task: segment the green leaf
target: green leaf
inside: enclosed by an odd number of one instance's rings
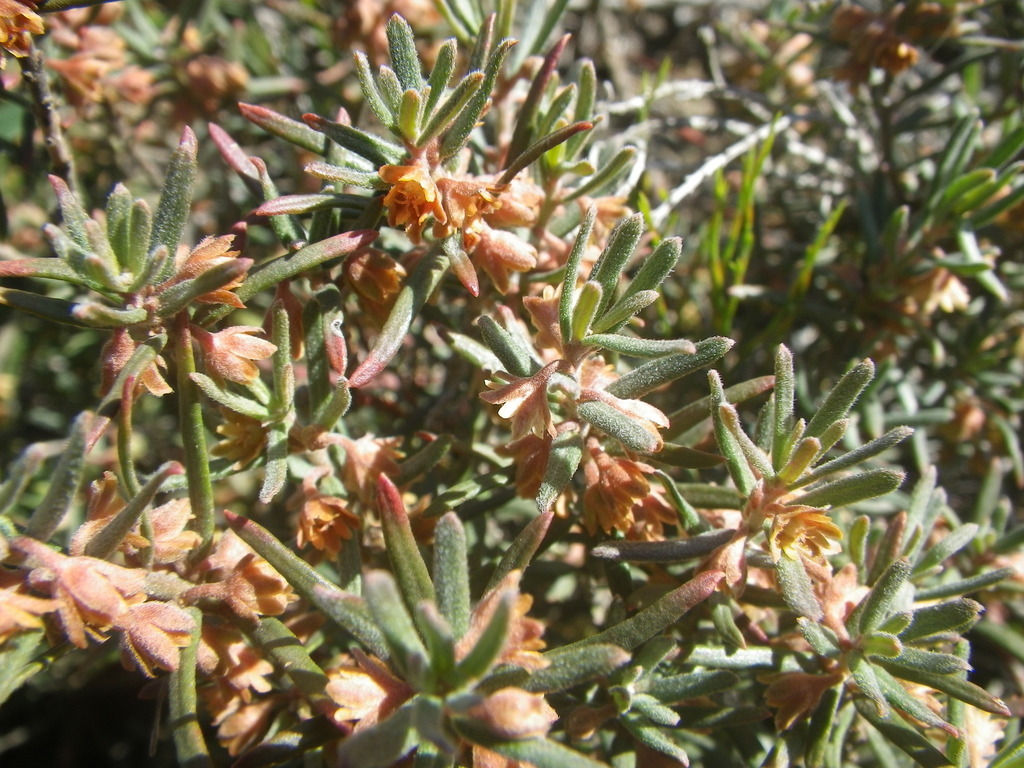
[[[485,79],[484,73],[478,72],[472,72],[462,78],[449,96],[437,109],[433,114],[426,112],[429,116],[418,138],[417,145],[422,147],[428,142],[446,130],[478,92]]]
[[[593,330],[598,333],[618,329],[631,318],[651,304],[658,300],[660,294],[654,290],[647,290],[638,292],[622,298],[610,307],[593,326]]]
[[[572,339],[572,320],[575,314],[576,286],[579,270],[583,255],[589,242],[591,233],[596,219],[596,206],[590,206],[585,213],[572,248],[567,259],[559,302],[559,323],[561,339]]]
[[[395,13],[388,20],[385,27],[391,61],[395,72],[398,77],[403,89],[419,91],[424,85],[419,57],[416,48],[414,34],[408,22],[400,15]]]
[[[867,385],[874,377],[874,363],[867,358],[844,375],[826,397],[807,426],[805,435],[809,437],[821,437],[826,429],[838,421],[845,418]]]
[[[601,285],[604,297],[600,305],[600,311],[603,312],[611,302],[620,277],[627,263],[635,251],[643,232],[643,218],[641,214],[635,214],[620,221],[608,238],[607,244],[592,268],[589,279]]]
[[[790,609],[798,615],[816,622],[821,620],[824,615],[821,607],[814,593],[813,586],[807,573],[802,560],[790,558],[784,555],[776,558],[776,574],[783,597]]]
[[[971,666],[963,659],[952,654],[926,650],[910,647],[904,647],[898,656],[886,658],[898,667],[918,670],[921,674],[932,675],[951,675],[969,671]]]
[[[512,160],[497,182],[499,187],[509,184],[523,170],[549,152],[576,135],[589,130],[593,127],[593,123],[582,120],[557,129],[537,140],[523,152]]]
[[[716,441],[719,450],[724,457],[729,473],[739,493],[745,497],[753,492],[756,481],[755,471],[744,452],[740,436],[747,438],[738,424],[738,416],[725,400],[725,396],[720,377],[717,371],[712,370],[708,375],[711,392],[710,406]]]
[[[801,616],[796,620],[803,636],[818,656],[829,658],[834,658],[840,654],[840,648],[838,639],[834,631],[820,623],[820,620],[813,620]]]
[[[665,340],[657,339],[644,339],[611,333],[606,334],[592,334],[585,337],[581,340],[582,344],[616,352],[633,357],[653,358],[673,354],[693,354],[696,350],[695,345],[688,340],[680,339]]]
[[[85,555],[100,559],[110,558],[150,505],[166,480],[171,476],[184,474],[184,468],[178,462],[172,461],[162,465],[145,484],[112,519],[87,542],[84,552]]]
[[[30,630],[16,633],[0,645],[0,706],[31,677],[46,668],[47,664],[43,655],[47,647],[44,632]]]
[[[278,619],[271,617],[262,617],[256,627],[247,632],[266,656],[274,662],[277,668],[284,671],[295,686],[320,713],[329,716],[336,710],[337,706],[326,693],[326,687],[329,681],[328,677],[310,656],[305,646],[293,632]]]
[[[891,717],[880,717],[873,707],[862,699],[854,699],[858,712],[866,719],[890,742],[902,750],[923,768],[944,768],[952,765],[944,755],[931,744],[924,736]]]
[[[917,578],[939,567],[943,561],[958,552],[972,542],[978,535],[980,527],[973,523],[967,523],[953,529],[940,541],[925,549],[915,563],[912,574],[912,578]]]
[[[379,166],[400,164],[405,157],[405,150],[399,146],[349,125],[332,121],[318,115],[307,113],[302,116],[307,125],[323,134],[342,147]]]
[[[359,388],[371,382],[387,365],[399,350],[416,314],[435,290],[448,266],[448,259],[440,253],[434,252],[420,260],[400,292],[384,325],[368,356],[356,369],[349,378],[351,388]]]
[[[597,644],[579,648],[575,652],[552,657],[550,665],[532,672],[521,685],[525,690],[535,693],[549,693],[566,690],[602,677],[606,677],[630,661],[629,653],[615,645]]]
[[[966,598],[959,599],[915,609],[912,613],[910,622],[898,635],[903,643],[910,643],[934,636],[948,633],[963,634],[979,620],[984,607],[980,603]]]
[[[884,719],[888,717],[891,711],[875,672],[875,667],[860,652],[853,652],[848,657],[848,665],[851,673],[862,693],[869,698],[875,706],[874,713],[877,718]]]
[[[422,600],[436,601],[436,595],[428,570],[415,539],[404,503],[396,486],[386,475],[380,474],[376,483],[377,501],[386,548],[398,583],[409,608],[413,609]]]
[[[380,658],[387,659],[390,655],[380,630],[376,625],[364,601],[357,596],[343,591],[326,579],[265,529],[253,521],[225,510],[224,515],[229,526],[248,544],[276,570],[281,574],[292,588],[318,608],[329,618],[349,633]]]
[[[298,721],[287,728],[276,732],[248,750],[234,760],[231,768],[269,768],[287,763],[298,755],[309,753],[338,740],[338,727],[331,718],[320,716]]]
[[[536,500],[538,511],[542,513],[548,512],[561,494],[571,482],[581,462],[584,450],[582,434],[579,429],[567,428],[552,439],[544,477],[538,490]]]
[[[445,162],[455,156],[465,145],[488,103],[504,61],[510,49],[517,43],[513,40],[507,39],[501,41],[491,53],[484,69],[484,79],[442,138],[440,149],[440,160]]]
[[[602,286],[597,282],[590,280],[583,285],[576,298],[572,315],[570,334],[567,338],[570,342],[578,342],[590,333],[592,323],[597,314],[598,308],[602,300],[603,292]]]
[[[202,612],[194,607],[185,608],[194,621],[189,645],[181,649],[178,668],[170,673],[168,683],[168,720],[171,730],[178,764],[190,768],[213,768],[214,764],[207,748],[199,722],[196,688],[197,655],[202,623]]]
[[[666,677],[644,677],[637,684],[637,690],[650,694],[665,704],[672,704],[709,695],[736,688],[741,680],[734,673],[723,670],[704,670]]]
[[[617,645],[627,650],[631,650],[672,625],[690,610],[708,597],[715,589],[724,576],[719,570],[702,573],[662,597],[633,616],[595,635],[555,649],[545,654],[546,659],[572,652],[581,647],[600,643]]]
[[[1015,768],[1020,765],[1022,760],[1024,760],[1024,734],[1021,734],[1011,742],[1005,745],[990,763],[988,768]]]
[[[929,587],[918,589],[915,596],[918,601],[926,601],[959,596],[987,588],[1015,575],[1016,571],[1012,568],[1006,567],[960,579],[956,579]]]
[[[90,433],[95,425],[96,417],[90,411],[83,411],[73,422],[69,438],[57,464],[52,473],[47,492],[29,519],[25,529],[25,535],[43,542],[48,541],[64,520],[78,491],[83,479],[86,456],[90,447],[89,442]]]
[[[554,515],[553,511],[546,511],[530,522],[516,537],[502,556],[486,588],[487,593],[498,587],[509,573],[515,570],[525,570],[540,546],[549,528]]]
[[[662,447],[663,443],[659,435],[650,431],[633,417],[607,403],[595,400],[579,403],[576,408],[579,416],[588,423],[618,440],[629,450],[645,453],[655,453]]]
[[[190,128],[185,127],[179,145],[171,157],[160,198],[153,220],[151,235],[148,247],[150,252],[161,246],[165,246],[170,254],[176,253],[190,212],[194,184],[198,167],[197,155],[198,149],[196,137]],[[170,271],[173,267],[173,261],[169,259],[159,278],[164,279],[170,276]]]
[[[651,361],[640,366],[622,376],[607,387],[606,391],[619,398],[632,399],[640,397],[664,385],[710,365],[725,355],[734,344],[733,340],[723,337],[713,337],[697,342],[695,354],[675,355]]]
[[[901,442],[913,434],[914,430],[909,427],[898,427],[893,429],[876,439],[816,468],[810,473],[800,479],[800,485],[806,484],[838,471],[848,469],[880,454]]]
[[[881,576],[874,584],[869,592],[850,615],[845,623],[852,636],[869,633],[880,626],[887,618],[909,578],[911,571],[911,566],[904,558],[891,562]]]
[[[371,67],[365,53],[361,51],[356,51],[353,56],[355,63],[355,67],[361,90],[368,105],[382,124],[389,128],[393,128],[395,123],[395,116],[383,99],[374,79]]]
[[[689,759],[684,749],[674,741],[666,730],[649,723],[646,718],[642,720],[634,715],[620,718],[619,722],[641,743],[649,749],[659,752],[684,765],[688,765]]]
[[[953,737],[958,735],[956,729],[925,706],[923,702],[911,695],[892,675],[877,666],[874,670],[874,676],[878,681],[886,698],[893,707],[932,728],[940,728]]]
[[[399,592],[395,579],[387,571],[375,570],[364,574],[364,592],[370,613],[386,641],[392,663],[414,686],[423,682],[418,677],[426,672],[429,657],[407,607],[407,602]]]
[[[442,516],[435,527],[433,577],[439,610],[450,626],[456,640],[461,638],[468,629],[471,612],[469,578],[467,563],[467,549],[465,532],[461,522],[455,513],[449,512]]]
[[[736,533],[736,529],[715,529],[684,539],[660,541],[630,541],[626,540],[605,542],[591,549],[591,556],[600,559],[616,561],[669,563],[678,562],[705,556],[731,541]]]
[[[335,753],[340,764],[350,768],[389,768],[417,747],[421,738],[414,724],[415,698],[403,705],[387,718],[371,727],[352,734],[342,740]]]
[[[959,677],[946,674],[938,674],[900,663],[900,659],[879,659],[874,662],[896,677],[930,687],[943,692],[959,700],[990,713],[1006,717],[1011,714],[1005,703],[978,686]]]
[[[847,477],[824,483],[808,490],[805,494],[793,500],[797,503],[815,507],[831,507],[836,508],[851,505],[861,501],[886,495],[899,488],[905,476],[903,472],[890,469],[877,468]]]
[[[472,649],[457,664],[453,678],[459,685],[465,685],[484,676],[493,666],[506,646],[509,639],[509,622],[519,590],[505,589],[498,595],[495,609],[489,622],[480,635]]]
[[[484,342],[501,362],[505,370],[515,376],[526,378],[537,372],[539,368],[524,341],[520,336],[504,328],[488,315],[482,315],[477,322]]]

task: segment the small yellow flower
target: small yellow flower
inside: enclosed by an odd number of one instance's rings
[[[193,325],[192,332],[194,337],[199,343],[208,372],[216,378],[246,384],[253,382],[259,376],[259,369],[254,362],[269,358],[277,349],[276,345],[255,335],[263,333],[262,328],[246,326],[232,326],[216,333],[211,333]]]
[[[802,555],[816,560],[842,550],[839,543],[843,538],[842,531],[823,510],[815,508],[799,505],[791,507],[784,507],[773,519],[769,539],[771,551],[792,559],[797,559]]]
[[[0,0],[0,48],[18,57],[25,57],[28,53],[32,34],[42,34],[45,30],[41,17],[35,13],[36,3],[31,0],[24,2],[17,0]],[[0,52],[0,69],[4,68],[6,61]]]
[[[447,221],[447,215],[442,203],[441,194],[427,167],[423,165],[409,165],[405,166],[385,165],[378,170],[379,177],[392,187],[385,196],[383,203],[387,209],[389,227],[404,227],[412,243],[419,243],[422,238],[422,231],[427,221],[432,217],[443,226]]]

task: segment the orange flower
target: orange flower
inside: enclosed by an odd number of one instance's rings
[[[537,738],[546,735],[554,721],[558,719],[558,714],[546,701],[543,694],[531,693],[517,687],[506,687],[494,692],[481,702],[476,704],[470,708],[468,714],[486,727],[497,736],[504,739],[518,739]]]
[[[129,569],[92,557],[68,557],[29,537],[17,537],[11,541],[11,546],[27,556],[27,565],[32,568],[27,581],[31,588],[48,593],[57,603],[57,612],[66,635],[71,642],[81,649],[88,645],[87,635],[97,638],[112,627],[131,605],[145,600],[143,591],[146,574],[143,569]]]
[[[634,522],[633,507],[650,494],[650,485],[645,475],[653,471],[651,466],[625,458],[611,456],[605,452],[596,438],[590,438],[587,445],[590,459],[584,466],[586,489],[584,493],[584,525],[592,536],[599,528],[606,533],[616,530],[627,532],[632,529]]]
[[[392,187],[385,195],[383,203],[388,211],[388,225],[394,227],[404,227],[411,241],[418,244],[422,238],[422,232],[427,220],[433,217],[436,222],[443,225],[447,222],[447,214],[442,204],[441,195],[428,169],[424,164],[402,166],[384,165],[378,171],[380,178]]]
[[[300,549],[310,543],[317,550],[326,552],[332,557],[336,557],[341,549],[341,542],[351,539],[353,532],[359,530],[360,520],[350,509],[345,499],[320,493],[315,486],[317,476],[311,473],[304,478],[301,493],[303,498],[299,520],[297,539],[297,545]]]
[[[843,537],[842,531],[823,510],[801,505],[795,505],[791,507],[782,507],[781,511],[774,516],[769,536],[769,544],[774,557],[780,554],[790,559],[797,559],[802,555],[816,560],[841,551],[839,543]]]
[[[341,667],[328,673],[330,680],[326,687],[326,694],[339,706],[333,716],[338,723],[355,722],[355,731],[368,728],[385,719],[413,695],[414,691],[405,682],[394,676],[382,662],[363,653],[357,648],[352,649],[355,664]]]
[[[199,585],[186,590],[180,598],[189,604],[206,599],[222,602],[243,619],[255,622],[260,615],[279,616],[297,596],[288,584],[267,561],[258,555],[230,530],[220,538],[214,551],[204,562],[204,570],[213,577],[222,577],[218,582]]]
[[[206,271],[227,263],[236,262],[245,267],[245,271],[217,289],[199,296],[193,300],[199,303],[216,304],[223,304],[237,308],[244,308],[244,303],[231,291],[244,281],[248,266],[252,263],[250,259],[238,259],[240,251],[230,250],[235,235],[226,235],[219,237],[205,237],[188,255],[176,258],[176,272],[169,284],[174,284],[197,277]]]
[[[405,268],[388,255],[380,250],[369,248],[355,254],[344,262],[342,270],[347,282],[361,299],[360,306],[365,307],[371,316],[381,324],[385,320],[394,300],[401,288],[402,280],[406,275]]]
[[[54,600],[35,597],[25,593],[21,579],[12,573],[0,573],[0,646],[8,638],[21,632],[42,628],[42,615],[57,610],[59,603]]]
[[[27,56],[31,41],[30,34],[42,34],[45,30],[41,17],[35,13],[36,3],[32,0],[24,2],[17,0],[0,0],[0,48],[18,57]],[[6,61],[2,53],[0,53],[0,70],[5,67]]]
[[[267,431],[262,422],[253,418],[222,407],[220,411],[224,421],[216,426],[215,431],[224,438],[211,448],[212,455],[235,460],[232,469],[241,469],[262,455],[267,441]]]
[[[254,336],[263,332],[261,328],[248,326],[232,326],[216,333],[210,333],[197,326],[192,326],[193,337],[199,342],[208,372],[222,380],[226,379],[241,384],[247,384],[255,381],[260,371],[254,362],[270,357],[278,349],[272,342]]]
[[[817,707],[823,694],[829,689],[842,682],[844,676],[839,672],[821,675],[798,672],[790,672],[777,675],[765,691],[765,702],[770,707],[776,709],[775,723],[778,730],[787,730],[800,720],[809,716]]]
[[[564,368],[565,362],[561,360],[549,364],[532,376],[524,378],[515,377],[507,384],[488,392],[481,393],[480,398],[491,404],[502,404],[497,416],[511,421],[512,440],[518,440],[529,433],[541,438],[547,435],[554,437],[557,432],[552,420],[548,399],[548,384],[552,376]]]
[[[381,474],[391,477],[396,475],[398,471],[397,461],[404,455],[397,449],[400,439],[395,437],[385,438],[367,434],[355,440],[342,436],[337,440],[346,452],[342,478],[342,482],[349,495],[370,506],[375,504],[377,479]]]
[[[114,625],[121,633],[121,645],[124,662],[132,662],[148,677],[154,677],[154,667],[171,671],[178,669],[180,658],[178,650],[189,645],[195,622],[189,614],[178,606],[166,602],[148,601],[131,607],[117,619]]]
[[[498,198],[498,190],[491,185],[489,179],[475,178],[452,178],[447,177],[438,179],[436,183],[447,218],[434,224],[434,238],[442,238],[457,230],[463,230],[463,247],[468,251],[474,247],[479,237],[472,229],[480,217],[494,212],[501,208],[502,202]]]
[[[511,274],[530,271],[536,266],[538,257],[536,249],[513,232],[495,229],[485,222],[480,222],[471,254],[473,260],[488,274],[499,293],[506,294],[511,288]]]
[[[544,624],[526,616],[532,604],[532,596],[519,593],[519,588],[522,572],[517,570],[509,573],[500,584],[485,595],[472,611],[468,630],[459,641],[456,648],[456,658],[461,660],[476,644],[489,624],[500,602],[511,592],[515,600],[507,627],[505,645],[495,664],[511,664],[531,671],[545,667],[548,663],[539,653],[547,646],[542,639]]]

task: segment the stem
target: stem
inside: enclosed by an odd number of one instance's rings
[[[209,548],[214,532],[214,506],[212,484],[209,468],[206,436],[198,388],[189,376],[196,371],[194,354],[191,341],[190,318],[186,309],[176,316],[175,350],[181,431],[190,504],[195,518],[196,529],[201,537],[201,543],[194,556],[201,558]]]
[[[22,67],[22,73],[31,96],[33,113],[42,131],[52,168],[52,173],[65,181],[72,193],[77,196],[79,192],[72,155],[64,137],[57,103],[49,87],[42,54],[32,41],[27,57],[17,59]]]

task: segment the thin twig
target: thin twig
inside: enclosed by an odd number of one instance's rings
[[[33,113],[43,133],[44,141],[51,164],[51,172],[65,181],[73,193],[79,192],[73,159],[62,130],[57,102],[50,90],[42,54],[34,43],[30,43],[28,55],[18,60],[22,68],[23,75],[31,96]]]

